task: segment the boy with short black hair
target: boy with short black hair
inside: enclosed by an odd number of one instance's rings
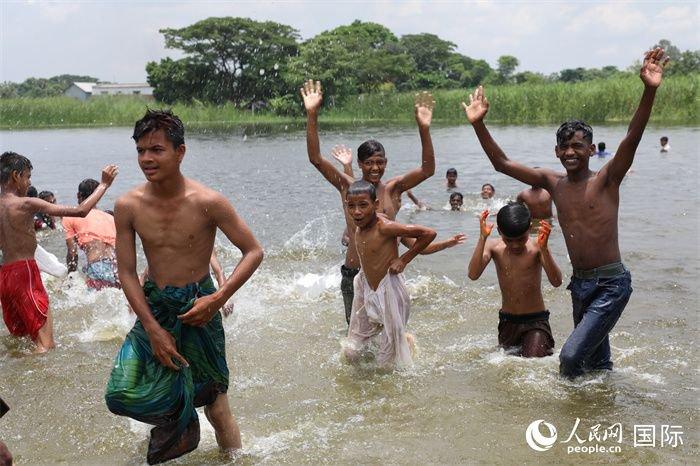
[[[457,169],[453,168],[449,168],[446,172],[446,187],[448,191],[454,189],[458,188],[457,184],[456,183],[458,175]]]
[[[5,152],[0,157],[0,247],[3,253],[3,264],[0,268],[0,302],[2,306],[3,318],[10,333],[16,336],[29,335],[36,345],[36,352],[45,352],[55,347],[53,336],[52,318],[49,308],[49,299],[42,282],[40,273],[35,257],[37,243],[34,225],[34,217],[37,212],[59,217],[84,217],[96,204],[111,184],[117,174],[117,167],[111,164],[102,170],[102,181],[94,193],[78,206],[72,207],[52,204],[36,197],[26,197],[33,167],[28,158],[14,152]]]
[[[449,199],[450,209],[453,211],[459,211],[462,209],[463,203],[463,195],[459,192],[453,192],[452,194],[451,192]]]
[[[498,281],[502,296],[502,304],[499,313],[498,340],[500,345],[507,349],[517,347],[519,356],[527,357],[540,357],[551,355],[554,345],[554,341],[549,323],[549,313],[544,304],[541,289],[541,272],[543,268],[551,284],[555,287],[561,286],[562,275],[548,248],[548,238],[552,228],[547,222],[542,222],[536,243],[530,240],[529,233],[531,218],[528,208],[524,204],[511,202],[499,210],[497,217],[498,230],[502,238],[487,241],[494,225],[486,222],[488,210],[483,211],[480,217],[480,237],[469,264],[469,278],[476,281],[493,257],[496,266]]]
[[[612,370],[612,365],[609,340],[609,333],[621,315],[632,293],[631,275],[622,263],[618,238],[619,188],[631,165],[651,113],[656,92],[662,81],[664,67],[668,61],[660,47],[646,53],[640,73],[644,88],[638,107],[629,125],[627,133],[619,145],[615,156],[597,172],[589,170],[589,160],[596,150],[590,125],[578,120],[564,122],[557,131],[555,153],[567,172],[563,174],[547,169],[533,169],[509,159],[490,134],[483,121],[490,106],[481,86],[470,97],[470,104],[462,103],[464,110],[485,152],[496,170],[530,185],[543,188],[552,195],[573,268],[573,277],[568,288],[571,292],[575,328],[560,352],[560,373],[567,378],[573,378],[593,370]]]
[[[408,263],[414,259],[436,237],[436,232],[429,228],[417,225],[403,225],[391,220],[383,214],[378,214],[379,205],[375,185],[361,179],[351,184],[346,191],[347,210],[356,226],[354,237],[362,268],[354,280],[354,297],[346,347],[343,352],[348,361],[356,364],[374,340],[378,342],[377,362],[382,368],[405,367],[412,363],[411,348],[413,344],[413,337],[406,333],[405,328],[409,315],[410,300],[404,282],[402,273]],[[399,257],[398,242],[402,236],[416,239],[408,250]]]

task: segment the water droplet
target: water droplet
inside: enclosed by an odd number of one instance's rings
[[[265,69],[260,69],[259,72],[260,76],[263,76],[265,73]]]

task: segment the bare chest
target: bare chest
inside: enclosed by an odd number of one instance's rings
[[[186,250],[208,242],[215,229],[206,209],[201,207],[190,201],[179,202],[142,204],[135,214],[134,228],[144,244],[154,247],[163,247],[181,250]]]

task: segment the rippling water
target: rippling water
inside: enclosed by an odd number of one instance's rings
[[[634,293],[611,337],[615,372],[571,382],[558,378],[558,352],[573,326],[568,291],[542,285],[556,342],[555,356],[534,360],[517,359],[497,348],[496,329],[500,295],[492,265],[478,282],[468,281],[465,270],[478,234],[477,212],[486,207],[478,195],[482,182],[496,185],[495,208],[525,187],[493,171],[469,127],[434,128],[433,133],[437,159],[436,175],[413,191],[436,210],[418,211],[405,201],[398,219],[434,226],[442,237],[462,231],[469,235],[466,245],[411,262],[406,273],[413,306],[409,327],[417,338],[419,353],[414,369],[390,375],[347,367],[339,359],[340,340],[346,329],[339,290],[339,267],[342,262],[340,197],[306,160],[304,132],[296,130],[270,135],[211,132],[188,134],[184,173],[222,191],[247,221],[267,251],[264,263],[251,280],[235,297],[236,313],[225,320],[228,359],[232,372],[229,399],[242,431],[245,452],[239,463],[387,463],[655,462],[691,462],[698,454],[698,258],[698,151],[700,134],[696,128],[648,128],[632,169],[621,189],[620,232],[623,260],[632,272]],[[102,399],[113,358],[133,322],[120,291],[88,292],[79,273],[62,280],[44,277],[50,295],[58,348],[46,356],[32,356],[28,342],[12,338],[0,324],[0,394],[13,408],[0,422],[0,436],[10,447],[18,464],[143,464],[149,426],[110,414]],[[96,177],[108,161],[120,164],[120,175],[99,207],[108,208],[118,195],[142,180],[128,128],[0,132],[1,148],[27,154],[34,164],[33,181],[39,190],[54,190],[59,202],[74,203],[78,183],[85,177]],[[418,132],[410,128],[354,129],[321,133],[324,152],[341,143],[354,147],[371,136],[384,142],[389,160],[388,177],[418,166],[420,155]],[[494,135],[508,154],[528,164],[557,168],[553,127],[493,127]],[[599,445],[620,445],[620,453],[566,453],[578,440],[564,443],[579,417],[578,433],[584,447],[597,444],[587,436],[595,425],[622,424],[622,444],[606,440]],[[535,452],[524,442],[527,425],[540,418],[557,427],[558,441],[548,452]],[[174,462],[178,464],[227,463],[218,453],[212,427],[201,417],[203,434],[199,450]],[[449,166],[457,168],[467,213],[441,210],[448,200],[443,175]],[[634,447],[633,425],[650,424],[658,429],[656,447]],[[549,244],[567,280],[571,271],[560,230],[556,226]],[[596,128],[595,141],[605,140],[611,152],[626,132],[622,125]],[[682,426],[684,445],[659,447],[661,425]],[[66,254],[61,232],[41,233],[39,243],[62,259]],[[234,266],[240,253],[219,237],[216,247],[227,274]],[[669,135],[673,152],[658,154],[659,136]],[[591,160],[593,170],[603,165],[597,158]]]

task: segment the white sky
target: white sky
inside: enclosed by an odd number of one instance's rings
[[[700,2],[550,1],[367,1],[190,1],[26,1],[0,0],[0,81],[20,82],[29,77],[48,77],[64,73],[90,75],[112,82],[146,82],[146,62],[170,56],[180,57],[175,51],[165,49],[161,28],[183,27],[212,16],[241,16],[261,20],[270,20],[293,26],[304,39],[357,19],[376,22],[387,27],[397,35],[429,32],[458,45],[457,51],[470,57],[486,59],[493,67],[500,55],[514,55],[521,61],[518,71],[531,70],[548,74],[565,68],[615,66],[626,68],[648,48],[664,37],[683,50],[700,48]]]

